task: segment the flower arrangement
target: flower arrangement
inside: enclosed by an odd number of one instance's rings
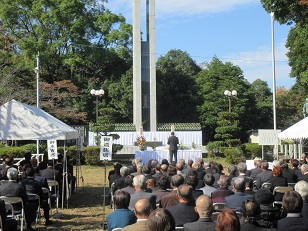
[[[144,146],[146,142],[146,138],[142,135],[141,135],[137,137],[136,142],[138,145],[140,149],[144,149]]]

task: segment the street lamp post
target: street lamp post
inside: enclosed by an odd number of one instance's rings
[[[229,101],[229,114],[231,111],[231,99],[232,97],[236,97],[237,95],[237,91],[236,90],[232,90],[232,92],[228,90],[225,90],[224,93],[224,95],[228,97]]]
[[[92,89],[90,92],[91,94],[92,95],[96,97],[96,124],[98,124],[98,97],[102,96],[103,94],[104,96],[104,90],[101,89],[99,90]]]
[[[39,101],[40,103],[39,91],[40,93],[39,84],[40,69],[39,66],[39,51],[36,57],[37,65],[34,69],[34,71],[36,74],[36,78],[37,90],[36,88],[37,92],[37,108],[41,107],[40,106]],[[37,156],[39,153],[39,140],[37,140]],[[37,157],[39,160],[38,156]]]

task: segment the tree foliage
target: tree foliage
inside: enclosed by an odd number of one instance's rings
[[[307,5],[300,4],[300,0],[292,0],[294,1],[286,0],[260,0],[261,3],[263,7],[268,13],[273,12],[274,12],[275,18],[279,23],[284,24],[300,23],[303,24],[307,23],[308,15],[308,9]]]
[[[198,97],[195,76],[201,69],[187,53],[180,50],[170,50],[166,55],[158,58],[157,63],[157,101],[158,121],[166,123],[171,122],[177,123],[184,122],[195,122],[199,120],[196,112],[196,105],[198,105]]]
[[[229,62],[223,63],[215,56],[210,63],[204,63],[204,69],[197,76],[197,83],[199,87],[199,95],[202,99],[201,105],[198,108],[201,124],[206,135],[204,142],[213,141],[215,132],[216,125],[219,120],[218,113],[224,111],[228,111],[228,98],[224,94],[224,90],[236,90],[238,93],[237,97],[232,98],[232,112],[236,112],[238,115],[238,119],[241,123],[242,130],[239,132],[238,137],[243,141],[248,138],[246,132],[251,129],[256,128],[257,123],[256,120],[255,115],[257,111],[255,98],[250,85],[246,79],[244,78],[242,70],[238,67]]]

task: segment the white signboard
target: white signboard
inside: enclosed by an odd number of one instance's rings
[[[48,158],[49,160],[54,159],[58,159],[57,148],[57,140],[47,140],[48,152]]]
[[[265,129],[259,129],[258,131],[259,141],[259,145],[277,145],[279,144],[278,135],[281,131],[282,130]]]
[[[112,160],[112,145],[113,141],[111,136],[102,136],[101,139],[100,157],[100,160]]]

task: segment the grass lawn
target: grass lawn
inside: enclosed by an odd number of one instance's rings
[[[67,210],[65,202],[64,209],[61,209],[61,201],[58,212],[62,214],[61,218],[52,217],[53,224],[46,227],[43,225],[45,221],[42,217],[36,228],[38,231],[43,230],[47,230],[54,231],[59,230],[63,231],[84,230],[102,230],[103,213],[103,186],[105,173],[103,163],[102,166],[81,166],[81,171],[79,171],[79,182],[78,191],[71,195],[68,203],[69,207]],[[225,169],[228,165],[224,159],[205,159],[203,160],[214,161],[221,163]],[[106,199],[105,216],[107,216],[112,211],[109,206]],[[107,164],[107,177],[110,170],[113,169],[113,162]],[[109,193],[108,180],[107,179],[106,192],[107,196]],[[53,214],[55,214],[57,210],[53,209]]]

